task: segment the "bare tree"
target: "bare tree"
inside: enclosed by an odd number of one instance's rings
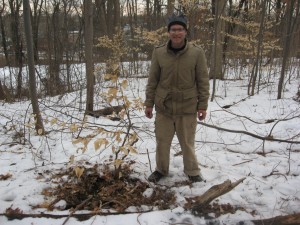
[[[299,20],[299,0],[298,1],[294,0],[289,0],[291,1],[287,1],[286,15],[285,22],[285,29],[283,41],[283,57],[281,71],[278,87],[277,99],[281,99],[281,97],[283,89],[283,85],[287,66],[290,55],[289,56],[291,45],[293,41],[293,32],[297,29],[297,25],[299,25],[299,21],[297,24],[297,20]],[[295,17],[293,17],[294,12],[295,10]]]
[[[265,27],[264,22],[265,22],[266,6],[267,1],[265,0],[263,0],[262,3],[261,9],[260,24],[259,30],[257,43],[256,54],[255,62],[253,66],[251,75],[248,87],[248,94],[253,95],[255,90],[256,82],[258,74],[258,70],[261,66],[263,49],[263,36]],[[258,81],[258,85],[259,87],[259,83]],[[251,88],[251,93],[250,91]]]
[[[6,40],[6,36],[4,16],[5,16],[4,13],[6,11],[5,7],[6,9],[6,4],[4,0],[2,0],[2,6],[0,8],[0,22],[1,36],[1,40],[2,44],[5,57],[6,63],[6,65],[9,65],[8,52],[7,44]]]
[[[23,82],[22,78],[23,58],[23,45],[20,30],[20,10],[22,2],[22,0],[9,0],[10,12],[11,17],[10,26],[11,24],[12,42],[14,51],[15,59],[15,66],[16,64],[19,70],[17,76],[17,86],[16,95],[17,97],[21,97],[22,93],[22,88]],[[13,87],[10,88],[13,89]]]
[[[212,0],[213,11],[214,17],[214,38],[213,53],[211,58],[212,64],[213,65],[210,69],[210,78],[223,79],[224,77],[223,70],[222,72],[223,66],[223,44],[222,44],[224,29],[224,23],[222,20],[221,16],[224,15],[224,11],[226,3],[226,0]]]
[[[34,57],[33,43],[32,30],[30,16],[30,9],[29,0],[23,0],[24,22],[25,33],[27,49],[28,66],[29,70],[29,83],[30,89],[29,87],[31,101],[33,110],[33,114],[35,115],[36,122],[35,127],[36,131],[39,135],[43,135],[45,132],[42,120],[41,114],[39,108],[37,95],[36,86],[35,70]]]
[[[38,61],[39,57],[38,52],[39,32],[39,28],[42,11],[42,7],[44,0],[33,0],[32,3],[33,9],[31,12],[32,24],[33,38],[34,56],[35,61]]]
[[[118,33],[120,30],[121,25],[120,16],[120,0],[115,0],[113,1],[114,7],[114,24],[113,22],[114,26],[113,26],[114,28],[114,33]]]
[[[214,15],[214,26],[215,28],[214,33],[214,37],[213,54],[211,55],[211,59],[212,63],[210,69],[210,78],[214,78],[213,87],[211,101],[213,101],[215,93],[216,79],[222,79],[224,78],[223,71],[223,61],[222,63],[223,55],[223,47],[222,42],[223,38],[221,33],[224,28],[224,26],[221,18],[220,18],[223,13],[225,7],[226,1],[227,0],[212,0],[213,5],[214,9],[213,11]]]
[[[108,34],[108,31],[106,17],[106,0],[95,0],[95,21],[94,21],[96,25],[94,31],[96,36],[100,37]]]
[[[174,11],[175,7],[175,0],[168,0],[167,3],[167,15],[168,17],[171,16]]]
[[[93,13],[92,0],[85,0],[84,3],[84,15],[85,27],[84,31],[85,49],[86,71],[87,86],[86,103],[86,113],[89,113],[93,111],[94,97],[94,85],[95,81],[94,74],[93,51]]]

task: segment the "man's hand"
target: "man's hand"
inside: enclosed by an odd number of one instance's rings
[[[200,121],[204,120],[206,118],[206,114],[207,114],[206,110],[199,109],[197,113],[197,116]]]
[[[153,117],[153,107],[146,107],[145,110],[145,116],[150,119]]]

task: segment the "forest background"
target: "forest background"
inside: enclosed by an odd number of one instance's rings
[[[228,67],[233,66],[237,69],[250,66],[248,94],[253,96],[260,86],[260,72],[263,67],[274,62],[274,58],[282,58],[281,64],[282,68],[278,86],[277,98],[281,97],[286,74],[291,58],[299,57],[299,45],[300,41],[299,30],[299,1],[271,0],[209,1],[184,0],[180,1],[170,0],[147,0],[143,1],[131,0],[97,0],[93,1],[65,0],[61,1],[51,0],[30,0],[31,38],[35,65],[48,65],[46,76],[37,75],[39,83],[37,90],[38,96],[53,96],[88,87],[88,97],[87,110],[93,111],[93,96],[92,85],[95,81],[100,82],[101,75],[93,73],[95,63],[106,63],[107,73],[112,73],[118,62],[131,61],[130,70],[125,72],[115,71],[118,75],[127,77],[136,74],[147,76],[147,71],[143,71],[137,64],[140,61],[149,60],[154,46],[165,43],[167,39],[166,30],[167,17],[174,12],[181,12],[188,16],[189,24],[189,40],[203,47],[206,53],[212,79],[225,79]],[[28,78],[22,76],[22,71],[29,58],[24,28],[25,24],[22,0],[2,0],[0,11],[0,33],[1,47],[0,66],[17,67],[18,71],[11,71],[8,77],[2,78],[0,85],[0,99],[5,99],[9,101],[29,97]],[[93,79],[86,79],[78,76],[78,71],[72,71],[71,66],[75,63],[87,63],[87,76]]]

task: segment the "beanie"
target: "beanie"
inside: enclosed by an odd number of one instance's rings
[[[169,32],[171,26],[175,24],[182,25],[187,31],[187,21],[186,17],[182,14],[178,15],[178,16],[173,13],[172,16],[171,15],[168,19],[168,23],[167,27]]]

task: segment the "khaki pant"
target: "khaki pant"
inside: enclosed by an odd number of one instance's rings
[[[170,151],[171,144],[174,136],[176,132],[176,134],[180,144],[183,155],[184,173],[190,176],[195,176],[200,174],[200,170],[195,153],[195,136],[197,121],[196,115],[172,116],[166,116],[158,112],[155,119],[155,132],[157,144],[156,151],[156,170],[162,174],[167,175],[169,171]]]

